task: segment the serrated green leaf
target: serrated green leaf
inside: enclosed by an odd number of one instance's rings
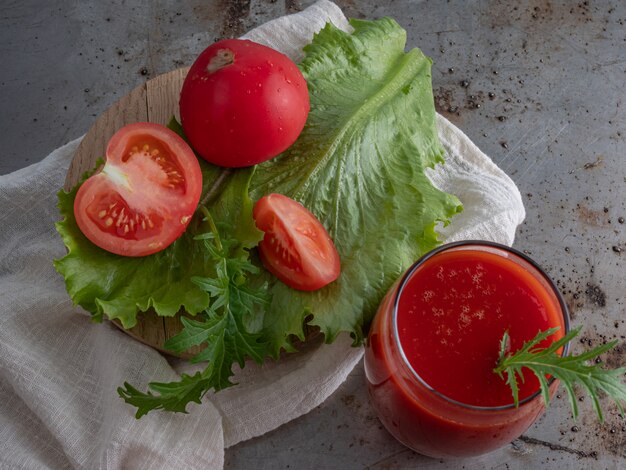
[[[447,225],[449,217],[461,210],[458,199],[435,188],[426,175],[426,170],[443,161],[443,150],[438,140],[431,84],[431,61],[416,48],[405,53],[406,33],[393,19],[386,18],[376,21],[351,20],[354,33],[346,33],[328,23],[304,49],[306,56],[300,65],[310,92],[311,108],[306,127],[294,145],[279,157],[259,166],[251,182],[251,193],[255,199],[271,192],[282,193],[300,202],[318,217],[333,239],[341,258],[341,275],[337,281],[317,292],[305,293],[292,290],[270,278],[273,302],[265,318],[265,331],[272,343],[275,355],[282,348],[289,348],[289,335],[303,336],[302,320],[310,311],[314,316],[310,323],[320,327],[329,343],[341,332],[349,332],[360,343],[384,293],[411,263],[438,244],[435,227],[439,221]]]
[[[626,385],[622,380],[626,372],[626,367],[609,370],[602,368],[600,363],[593,360],[614,347],[618,343],[615,341],[601,345],[578,355],[562,356],[556,352],[579,334],[580,328],[574,329],[542,350],[538,345],[560,328],[553,328],[539,333],[531,340],[527,342],[515,353],[502,354],[502,340],[500,358],[494,372],[502,377],[503,373],[507,375],[507,384],[510,385],[515,405],[518,406],[518,395],[517,384],[513,378],[517,375],[523,377],[522,369],[526,368],[536,375],[539,380],[542,394],[546,407],[549,403],[549,385],[547,377],[551,376],[559,379],[566,389],[574,419],[578,416],[577,400],[572,385],[577,384],[586,390],[592,401],[592,405],[601,423],[604,419],[598,393],[603,392],[614,400],[623,416],[623,406],[626,402]],[[588,361],[595,361],[591,365]]]
[[[205,384],[208,380],[203,377],[202,373],[198,372],[192,376],[183,373],[180,381],[167,383],[151,383],[150,387],[160,395],[154,395],[152,392],[144,393],[138,390],[128,383],[124,383],[124,386],[118,388],[118,394],[128,403],[137,407],[136,418],[140,418],[151,410],[162,409],[167,411],[187,413],[186,407],[190,402],[201,403],[201,398],[205,394],[207,389]]]
[[[210,296],[212,305],[201,315],[202,319],[195,320],[182,317],[183,330],[165,343],[165,347],[177,353],[182,353],[197,345],[205,347],[190,359],[192,363],[206,362],[206,367],[201,373],[184,377],[180,381],[168,383],[150,383],[148,393],[140,392],[130,386],[120,390],[120,397],[138,408],[138,418],[153,409],[184,411],[188,401],[198,401],[210,389],[219,390],[234,385],[230,379],[233,375],[232,367],[236,363],[243,367],[247,356],[260,364],[268,354],[268,344],[263,339],[261,333],[250,331],[245,324],[246,316],[254,313],[256,306],[264,307],[270,302],[266,288],[256,289],[247,284],[246,273],[258,271],[248,260],[248,251],[232,241],[221,237],[210,214],[205,211],[205,219],[212,228],[213,237],[203,236],[197,238],[203,240],[213,262],[220,268],[216,269],[214,278],[194,277],[192,281]]]
[[[204,321],[191,320],[185,317],[181,317],[181,321],[183,328],[181,332],[165,342],[164,347],[169,350],[176,353],[183,353],[193,347],[202,345],[207,339],[207,338],[216,334],[219,329],[219,319],[212,320],[208,318]],[[214,328],[215,334],[210,330]],[[213,322],[212,326],[209,322]]]

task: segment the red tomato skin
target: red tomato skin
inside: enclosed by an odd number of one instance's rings
[[[266,269],[291,288],[304,291],[315,291],[336,280],[340,273],[340,258],[335,246],[327,231],[318,219],[299,202],[280,194],[271,194],[263,197],[254,205],[253,214],[257,227],[266,234],[258,246],[259,256]],[[285,253],[290,253],[287,261]]]
[[[245,167],[265,161],[276,156],[293,144],[303,129],[310,109],[309,96],[306,81],[297,66],[288,57],[269,47],[247,40],[231,39],[220,41],[210,46],[202,52],[191,67],[182,87],[180,99],[181,123],[186,135],[195,151],[206,160],[214,164],[227,167]]]
[[[185,230],[197,207],[202,189],[202,175],[198,161],[193,151],[183,139],[165,126],[142,122],[127,125],[117,131],[108,142],[106,153],[106,162],[101,171],[88,178],[79,188],[74,201],[74,214],[79,229],[92,243],[114,254],[132,257],[146,256],[164,249],[176,240]],[[170,166],[166,169],[154,162],[141,162],[142,155],[127,156],[134,142],[153,142],[160,150],[162,155],[171,154]],[[138,215],[127,235],[123,233],[124,225],[131,225],[126,217],[126,224],[117,226],[117,220],[124,220],[119,211],[99,216],[112,203],[116,203],[127,211],[125,215]],[[173,188],[167,187],[174,182],[165,172],[174,170],[181,176]],[[142,222],[156,226],[139,229]],[[110,227],[104,225],[110,216],[112,221]],[[131,202],[140,200],[141,209]],[[155,196],[161,198],[154,202]]]

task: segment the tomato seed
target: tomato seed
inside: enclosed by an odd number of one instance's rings
[[[98,213],[98,217],[102,219],[106,215],[107,211],[106,210],[102,210]]]
[[[108,228],[109,227],[113,224],[113,219],[110,217],[106,219],[105,224]]]

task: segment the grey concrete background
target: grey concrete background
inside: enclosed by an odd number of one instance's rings
[[[513,178],[522,192],[528,215],[515,244],[542,264],[558,283],[571,308],[574,325],[584,325],[584,337],[574,348],[618,338],[622,345],[604,358],[611,366],[626,365],[626,223],[626,161],[623,148],[626,141],[626,4],[622,1],[415,1],[337,0],[347,16],[365,18],[393,16],[407,29],[409,47],[418,46],[434,60],[433,85],[437,109],[462,129]],[[188,0],[118,0],[103,2],[91,0],[2,0],[0,19],[0,120],[1,134],[0,175],[39,161],[55,148],[83,134],[101,112],[144,80],[183,65],[189,65],[200,51],[217,39],[236,36],[269,19],[305,8],[314,2],[291,0]],[[581,392],[582,415],[576,423],[571,419],[565,396],[558,396],[547,413],[521,439],[498,451],[476,459],[441,461],[419,456],[394,441],[379,424],[367,400],[362,368],[358,366],[339,390],[316,410],[270,433],[226,450],[226,468],[507,468],[626,468],[626,422],[618,417],[616,407],[605,399],[606,423],[599,424]]]

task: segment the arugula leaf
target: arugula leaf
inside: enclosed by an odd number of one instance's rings
[[[426,170],[443,161],[443,150],[438,140],[431,84],[431,61],[416,48],[405,54],[406,33],[393,19],[385,18],[377,21],[350,20],[355,32],[348,34],[328,23],[304,49],[307,57],[299,64],[309,86],[311,109],[306,127],[294,145],[279,157],[258,166],[250,186],[253,200],[271,192],[282,193],[299,201],[319,218],[333,239],[341,258],[341,275],[337,281],[314,293],[297,292],[267,277],[272,293],[272,303],[264,318],[264,330],[276,356],[281,348],[291,350],[290,334],[303,339],[303,319],[313,313],[310,324],[319,326],[329,343],[342,331],[352,334],[355,344],[360,343],[382,297],[390,286],[411,263],[438,244],[435,226],[440,222],[447,224],[449,217],[462,210],[458,199],[435,188],[426,176]]]
[[[262,333],[250,333],[244,324],[244,317],[255,313],[256,308],[266,306],[269,302],[266,286],[252,288],[247,282],[247,275],[257,273],[259,269],[248,261],[248,251],[239,249],[239,240],[222,240],[209,212],[204,211],[212,231],[198,236],[216,266],[216,278],[194,277],[192,281],[211,297],[212,303],[206,311],[199,315],[203,319],[197,320],[180,317],[185,329],[165,343],[165,348],[179,353],[184,352],[192,347],[206,344],[205,348],[191,359],[192,363],[207,362],[205,369],[193,375],[183,374],[180,381],[165,383],[153,382],[148,385],[150,391],[143,393],[127,383],[118,389],[119,395],[128,403],[137,407],[136,417],[139,418],[150,411],[156,409],[178,412],[186,412],[186,405],[190,402],[200,403],[205,393],[211,389],[218,391],[232,385],[232,365],[236,362],[243,368],[247,356],[260,364],[268,353],[267,345],[262,338]]]
[[[500,344],[500,358],[494,372],[504,379],[503,373],[507,375],[506,382],[511,388],[515,405],[518,406],[519,402],[517,379],[523,380],[522,368],[527,368],[535,374],[539,381],[544,402],[548,406],[550,401],[549,392],[549,385],[546,376],[552,376],[560,380],[567,391],[574,419],[578,416],[577,400],[573,388],[573,384],[579,384],[584,388],[592,399],[593,406],[601,422],[603,422],[603,416],[598,397],[598,392],[602,391],[614,400],[623,416],[626,402],[626,385],[622,380],[626,372],[626,367],[608,370],[601,367],[600,362],[587,366],[587,362],[595,359],[616,346],[617,340],[596,347],[579,355],[561,356],[556,352],[579,334],[580,328],[573,329],[560,339],[552,343],[546,348],[539,348],[539,344],[560,329],[556,327],[538,333],[533,339],[525,343],[522,348],[513,354],[507,351],[508,345],[508,332],[505,332]]]
[[[155,395],[150,392],[145,393],[138,390],[126,381],[123,387],[118,388],[118,393],[127,403],[137,407],[136,418],[140,418],[152,410],[162,409],[168,411],[186,413],[186,407],[188,403],[193,402],[200,404],[202,396],[205,394],[208,388],[206,384],[208,380],[203,376],[211,369],[207,368],[202,372],[197,372],[193,376],[183,373],[180,382],[160,383],[154,382],[149,384],[150,388],[160,395]]]

